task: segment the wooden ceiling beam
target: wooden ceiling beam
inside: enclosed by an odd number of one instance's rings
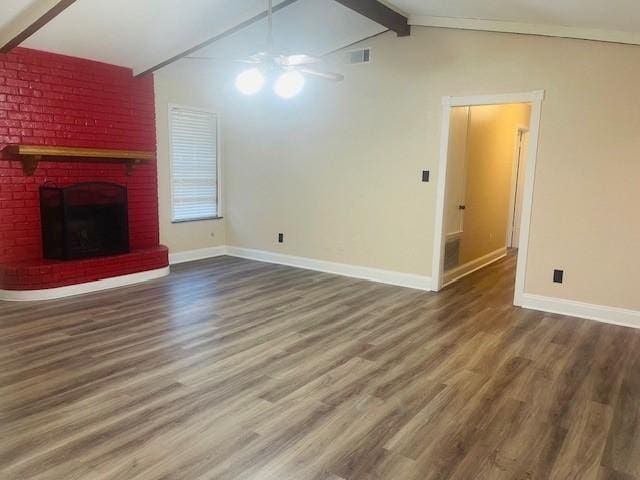
[[[377,0],[334,0],[377,23],[395,32],[399,37],[410,36],[410,26],[408,22],[408,18],[385,5]]]
[[[137,78],[154,72],[204,48],[245,28],[268,17],[268,9],[258,14],[229,29],[206,40],[166,60],[135,75]],[[285,0],[272,7],[273,14],[283,9],[297,1],[298,0]]]
[[[6,54],[19,45],[47,24],[74,3],[77,0],[38,0],[19,15],[8,25],[0,31],[0,53]]]

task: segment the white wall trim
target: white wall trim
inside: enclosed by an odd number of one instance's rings
[[[119,276],[81,284],[48,289],[34,290],[22,290],[18,291],[6,290],[0,290],[0,301],[37,301],[57,299],[131,285],[167,276],[171,272],[168,266],[159,269]]]
[[[231,246],[227,246],[227,255],[259,261],[284,265],[356,278],[364,279],[381,283],[427,291],[431,291],[433,286],[431,277],[407,273],[391,271],[367,267],[301,257],[266,251]]]
[[[541,115],[543,95],[536,101],[532,102],[531,109],[528,150],[526,154],[527,162],[525,172],[525,179],[522,200],[520,227],[519,237],[517,246],[518,250],[514,294],[514,305],[519,306],[522,302],[522,296],[525,292],[525,286],[526,272],[529,258],[528,253],[530,238],[530,232],[535,183]]]
[[[172,265],[215,257],[225,255],[227,252],[227,247],[223,245],[224,246],[218,246],[199,249],[179,252],[169,254],[169,263]]]
[[[522,307],[537,310],[588,319],[621,326],[636,328],[640,328],[640,311],[631,310],[615,307],[611,307],[568,300],[525,293],[522,297]]]
[[[479,258],[472,260],[449,271],[444,273],[444,284],[445,286],[455,282],[460,279],[501,259],[507,255],[507,251],[506,247],[502,247]]]
[[[220,246],[171,254],[171,265],[225,255],[312,270],[409,288],[427,291],[434,291],[432,279],[425,276],[307,258],[266,251],[230,246]],[[640,311],[591,304],[524,293],[521,307],[553,313],[578,317],[626,327],[640,328]],[[167,276],[170,272],[169,266],[160,269],[120,276],[82,284],[43,290],[23,291],[0,290],[0,301],[37,301],[58,299],[131,285]],[[470,268],[451,282],[467,275],[504,257],[507,249],[500,249],[457,268],[453,271]]]
[[[494,105],[517,103],[531,103],[531,112],[529,132],[529,142],[521,218],[514,296],[514,305],[522,306],[522,296],[524,292],[528,254],[529,238],[539,137],[542,104],[545,94],[544,89],[530,92],[454,97],[449,96],[443,97],[440,155],[439,161],[435,219],[432,274],[434,290],[439,291],[444,285],[444,245],[445,241],[444,226],[444,213],[446,194],[446,186],[451,108],[458,106]]]
[[[463,230],[459,230],[453,232],[447,233],[445,237],[447,242],[457,239],[458,239],[462,236],[463,232]]]
[[[202,249],[173,253],[169,255],[170,263],[172,265],[225,255],[270,263],[278,264],[318,271],[355,278],[364,279],[381,283],[428,291],[433,291],[432,278],[420,275],[379,269],[335,262],[314,259],[261,250],[230,246],[219,246]]]
[[[451,97],[444,97],[442,104],[442,125],[441,132],[437,183],[436,186],[436,200],[435,221],[432,266],[432,281],[434,291],[439,291],[443,286],[444,259],[445,247],[444,215],[446,196],[446,176],[448,161],[451,114]]]
[[[459,96],[456,97],[448,96],[443,97],[442,105],[450,107],[460,107],[486,105],[495,105],[517,103],[529,103],[540,102],[544,100],[545,94],[544,90],[537,90],[530,92],[481,95]]]
[[[513,228],[515,213],[515,209],[517,205],[517,189],[520,170],[520,163],[523,158],[525,159],[525,168],[526,166],[526,155],[523,157],[520,151],[521,146],[524,136],[529,132],[529,128],[522,125],[519,125],[516,129],[516,137],[515,146],[512,164],[511,183],[509,198],[509,212],[507,228],[506,244],[509,248],[514,247],[513,242],[512,243],[514,228]]]
[[[437,27],[469,30],[524,34],[543,36],[589,40],[636,45],[640,45],[640,32],[631,32],[574,27],[555,25],[520,22],[478,19],[416,15],[409,17],[409,24],[416,26]]]

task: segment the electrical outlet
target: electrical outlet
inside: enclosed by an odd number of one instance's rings
[[[278,233],[278,243],[284,243],[284,234],[282,233]]]
[[[423,170],[422,173],[422,182],[429,182],[430,180],[430,171],[426,170]]]
[[[563,282],[563,277],[564,271],[562,270],[555,269],[553,273],[553,282],[555,283],[562,284]]]

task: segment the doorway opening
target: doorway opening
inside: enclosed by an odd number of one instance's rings
[[[524,289],[529,230],[541,105],[543,92],[476,97],[445,97],[443,104],[443,125],[439,180],[434,248],[434,291],[439,289],[510,254],[517,257],[516,281],[514,303],[519,306]]]

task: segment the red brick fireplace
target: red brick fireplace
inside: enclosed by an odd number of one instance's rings
[[[128,165],[116,159],[42,157],[32,176],[28,175],[18,157],[5,149],[0,155],[0,291],[31,291],[76,285],[119,276],[164,269],[168,264],[168,251],[159,242],[157,173],[155,159],[147,159],[130,171]],[[16,49],[12,54],[0,55],[0,148],[22,145],[139,152],[156,152],[155,116],[153,78],[149,76],[136,80],[129,69],[80,59],[25,49]],[[116,256],[67,261],[45,260],[43,256],[39,201],[39,188],[45,184],[63,187],[84,182],[109,182],[127,187],[130,253]]]

